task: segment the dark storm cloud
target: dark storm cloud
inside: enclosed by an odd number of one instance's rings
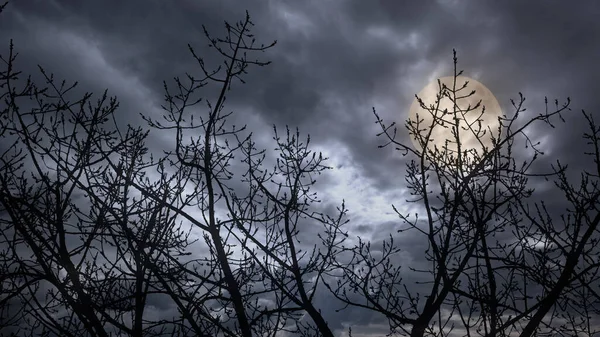
[[[457,48],[460,68],[489,87],[507,113],[511,113],[509,101],[521,91],[528,97],[527,105],[532,114],[543,109],[543,95],[561,100],[569,96],[573,99],[573,111],[568,126],[561,126],[546,138],[549,162],[564,157],[576,167],[584,167],[579,151],[570,151],[574,144],[581,144],[580,136],[585,126],[577,114],[581,108],[598,115],[597,86],[600,27],[597,23],[600,7],[596,1],[579,2],[576,6],[566,1],[309,1],[195,1],[191,0],[173,1],[97,1],[21,0],[10,3],[0,22],[0,40],[4,52],[9,38],[14,38],[21,55],[20,64],[25,72],[34,72],[38,63],[65,79],[80,82],[83,90],[99,93],[105,88],[120,98],[121,106],[118,114],[120,122],[141,125],[140,111],[158,117],[163,95],[162,81],[189,72],[199,74],[199,69],[186,47],[188,42],[213,66],[221,61],[207,49],[201,26],[205,25],[215,37],[223,33],[223,21],[241,20],[247,8],[256,24],[254,31],[259,41],[267,44],[276,38],[277,46],[257,57],[274,62],[267,67],[250,69],[246,85],[236,84],[230,95],[228,109],[237,110],[237,122],[252,121],[258,135],[271,133],[270,124],[297,126],[324,149],[336,155],[347,150],[347,157],[338,166],[351,167],[356,179],[362,179],[381,195],[401,190],[404,175],[402,158],[388,149],[378,150],[372,106],[387,120],[402,124],[415,93],[435,77],[452,75],[452,48]],[[388,218],[384,224],[356,227],[362,236],[383,240],[382,228],[394,227]],[[331,175],[322,177],[321,189],[326,191],[340,179],[333,171]],[[405,236],[406,250],[415,256],[422,254],[423,247],[408,245],[414,238]],[[165,147],[165,135],[157,133],[149,143],[158,149]],[[355,195],[338,195],[337,199],[327,202],[327,208],[345,199],[360,198]],[[403,204],[406,195],[400,191],[390,203]],[[541,137],[550,130],[542,128],[532,134]],[[216,93],[208,91],[205,95],[213,99]],[[347,184],[360,183],[348,178]],[[407,139],[401,128],[400,138]]]

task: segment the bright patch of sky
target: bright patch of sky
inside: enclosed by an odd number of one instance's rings
[[[349,150],[344,144],[338,143],[316,150],[322,152],[325,156],[329,158],[327,164],[335,169],[326,172],[331,176],[328,184],[326,190],[319,190],[320,199],[325,200],[339,200],[340,204],[344,198],[346,206],[349,210],[348,214],[354,224],[358,225],[367,223],[372,224],[381,223],[398,219],[398,215],[392,209],[391,204],[396,201],[400,202],[405,200],[402,194],[402,190],[384,191],[379,190],[374,186],[374,182],[356,165]]]

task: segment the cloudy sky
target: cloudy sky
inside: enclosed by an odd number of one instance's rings
[[[243,19],[245,10],[249,11],[255,26],[253,31],[260,42],[268,43],[276,39],[278,44],[260,57],[273,63],[266,67],[249,69],[246,85],[236,84],[229,96],[227,108],[235,111],[236,119],[248,124],[254,132],[268,140],[272,125],[299,127],[301,132],[310,134],[315,146],[331,158],[329,164],[336,168],[323,177],[319,186],[323,198],[334,203],[347,199],[355,231],[367,238],[376,240],[392,228],[395,219],[389,202],[405,207],[404,172],[402,157],[390,149],[378,149],[377,131],[372,106],[387,120],[403,123],[414,95],[435,78],[452,74],[452,48],[458,51],[459,66],[466,74],[485,84],[495,95],[506,114],[512,112],[509,100],[522,92],[527,98],[527,107],[531,114],[544,109],[543,97],[572,100],[573,116],[567,116],[568,124],[551,133],[546,130],[533,130],[551,159],[562,158],[578,167],[581,155],[571,149],[581,142],[582,122],[577,112],[583,109],[597,115],[599,65],[600,1],[581,1],[575,6],[567,1],[487,1],[429,0],[425,1],[341,0],[97,0],[12,0],[0,21],[0,50],[5,51],[11,37],[20,53],[19,67],[26,72],[35,72],[37,63],[62,78],[79,82],[82,90],[100,93],[105,89],[120,99],[119,122],[141,125],[140,113],[159,117],[163,94],[162,80],[200,71],[187,48],[188,42],[210,63],[219,61],[206,47],[202,24],[215,35],[222,34],[224,19],[232,22]],[[165,146],[165,135],[153,134],[150,145],[158,151]],[[206,92],[207,98],[216,97],[216,92]]]

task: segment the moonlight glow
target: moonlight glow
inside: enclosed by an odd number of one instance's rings
[[[476,152],[481,156],[483,147],[492,148],[492,135],[497,134],[499,122],[498,118],[501,114],[501,110],[497,100],[489,89],[481,83],[473,79],[463,76],[458,76],[456,82],[456,107],[449,97],[444,95],[441,99],[437,108],[437,96],[440,92],[440,87],[437,80],[430,83],[420,91],[418,95],[428,109],[423,108],[415,98],[412,103],[409,114],[409,120],[415,123],[419,119],[423,120],[418,127],[423,140],[431,129],[431,137],[426,149],[433,151],[436,146],[441,151],[447,142],[448,153],[454,155],[458,151],[456,137],[452,132],[458,121],[459,131],[459,140],[462,152],[467,151],[469,155]],[[443,90],[453,98],[454,76],[439,78],[442,85],[446,85],[448,89]],[[423,146],[414,133],[410,135],[416,149],[421,150]],[[469,85],[460,90],[464,85],[467,80]],[[476,92],[472,95],[466,98],[472,91]],[[475,108],[480,101],[479,107]],[[448,111],[444,115],[444,110]],[[475,135],[479,132],[480,136]]]

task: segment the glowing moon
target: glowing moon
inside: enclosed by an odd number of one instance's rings
[[[430,109],[431,105],[437,106],[437,95],[441,92],[437,80],[430,83],[419,92],[418,97],[420,97],[427,108],[434,111],[424,110],[415,97],[411,105],[409,113],[409,119],[412,123],[416,123],[418,114],[419,119],[423,120],[419,126],[419,133],[423,139],[431,129],[431,140],[427,145],[427,149],[433,151],[436,146],[442,152],[448,139],[446,155],[455,157],[458,149],[456,138],[452,131],[458,121],[461,153],[467,150],[467,157],[472,157],[474,151],[481,155],[484,146],[490,149],[492,145],[492,135],[497,135],[499,122],[498,117],[502,114],[500,106],[497,100],[489,89],[481,83],[465,76],[458,76],[456,82],[456,89],[461,89],[467,80],[467,86],[463,89],[456,92],[456,108],[450,98],[445,96],[441,98],[438,109]],[[439,78],[441,85],[445,84],[447,88],[446,92],[452,96],[454,76]],[[422,144],[411,131],[411,137],[413,144],[417,150],[422,150]],[[470,94],[475,89],[475,93],[469,97],[459,98]],[[473,109],[480,100],[481,102],[477,108]],[[465,112],[470,105],[471,111]],[[479,138],[475,133],[480,130]],[[434,123],[434,116],[438,117]],[[447,114],[442,113],[447,109]]]

